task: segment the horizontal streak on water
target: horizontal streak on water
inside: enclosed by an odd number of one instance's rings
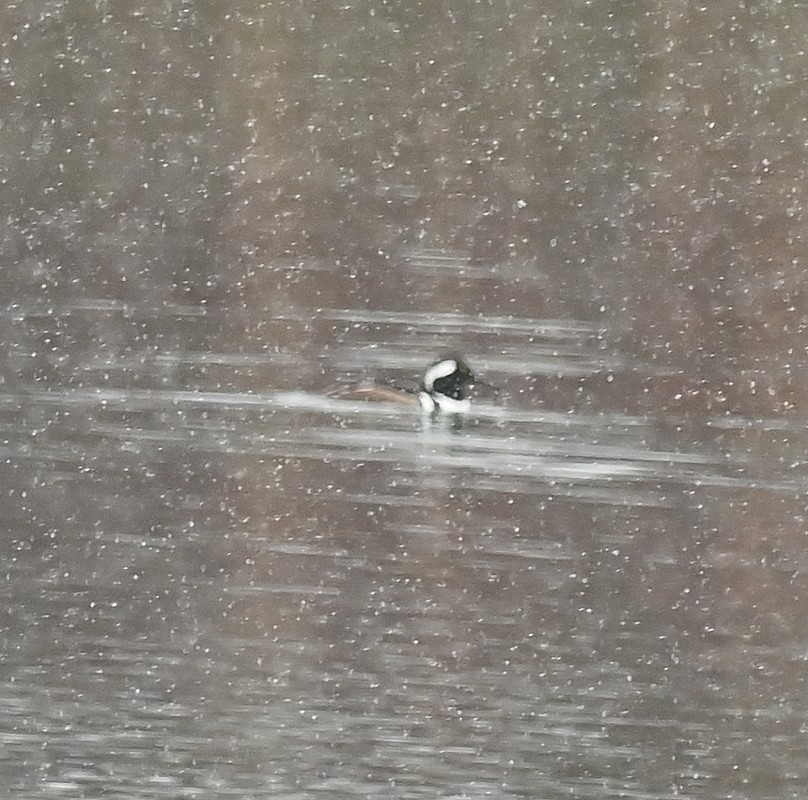
[[[341,594],[341,589],[329,587],[320,584],[314,585],[302,584],[298,585],[292,584],[287,585],[273,584],[252,585],[224,586],[221,590],[224,595],[246,596],[288,594],[301,595],[306,597],[319,596],[337,596]]]
[[[480,376],[491,373],[501,377],[511,375],[522,377],[529,375],[550,375],[556,377],[589,377],[596,374],[624,373],[632,369],[632,365],[620,358],[605,357],[596,351],[579,349],[573,342],[562,346],[551,344],[534,345],[530,347],[534,356],[530,358],[509,359],[497,356],[495,360],[474,357],[472,365]],[[425,358],[421,352],[413,353],[411,348],[393,349],[379,349],[371,345],[363,347],[352,346],[349,352],[332,355],[332,360],[347,368],[367,370],[412,370],[414,374],[422,371],[429,358],[434,358],[436,351]],[[650,374],[657,371],[643,368],[643,374]]]
[[[557,320],[517,318],[506,316],[482,316],[474,317],[467,314],[451,313],[426,313],[386,311],[355,309],[322,309],[316,316],[333,320],[369,323],[407,325],[416,326],[421,330],[455,328],[467,332],[500,332],[504,331],[565,338],[587,336],[593,336],[598,333],[598,328],[578,320]]]
[[[321,413],[340,413],[368,418],[402,417],[408,414],[400,405],[339,399],[326,395],[299,391],[262,393],[242,392],[215,392],[180,390],[95,388],[0,394],[0,406],[30,405],[34,404],[84,407],[116,405],[130,410],[155,409],[171,405],[182,406],[204,406],[237,409],[249,408],[282,409],[292,411],[311,411]],[[558,424],[564,427],[591,426],[594,418],[600,425],[647,426],[647,420],[626,415],[579,416],[552,412],[515,412],[501,407],[476,404],[470,418],[487,419],[509,422]],[[416,410],[408,415],[417,420],[422,415]]]
[[[148,365],[161,366],[170,366],[182,364],[218,365],[237,366],[260,366],[274,364],[293,365],[299,363],[299,358],[288,354],[275,353],[263,354],[259,353],[193,352],[178,352],[169,354],[156,354],[146,353],[125,359],[118,357],[107,358],[95,357],[81,366],[85,370],[112,369],[123,369]]]
[[[286,391],[266,393],[240,392],[215,392],[180,390],[95,388],[87,389],[48,390],[36,392],[0,393],[0,406],[40,403],[44,405],[89,406],[123,405],[130,409],[152,409],[164,405],[210,406],[232,408],[278,408],[290,410],[353,414],[368,418],[399,417],[406,413],[399,405],[345,400],[326,395],[299,391]],[[540,411],[518,411],[491,405],[475,404],[469,419],[486,419],[516,423],[558,424],[568,428],[610,426],[645,427],[649,425],[649,418],[617,414],[600,414],[596,416]],[[805,433],[805,422],[797,419],[781,419],[726,417],[705,421],[705,427],[762,431],[791,431]],[[679,418],[660,415],[650,421],[674,425],[680,422]]]
[[[64,317],[72,314],[90,312],[107,314],[119,313],[125,316],[136,316],[140,317],[159,316],[202,317],[210,315],[208,310],[205,306],[177,304],[169,302],[153,305],[146,305],[102,298],[90,298],[88,299],[55,304],[35,303],[24,305],[12,304],[0,309],[0,317],[19,321],[34,317]]]

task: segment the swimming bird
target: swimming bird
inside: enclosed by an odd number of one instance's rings
[[[409,390],[378,384],[368,384],[349,391],[348,395],[372,401],[394,402],[412,406],[420,405],[424,413],[432,414],[440,412],[453,413],[467,413],[470,409],[469,387],[476,385],[491,386],[477,379],[469,366],[462,357],[452,354],[443,357],[428,367],[418,390]]]

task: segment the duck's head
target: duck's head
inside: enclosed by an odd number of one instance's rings
[[[449,398],[456,401],[462,401],[467,398],[468,388],[475,383],[475,376],[466,362],[460,357],[456,355],[448,355],[431,365],[426,371],[423,382],[423,390],[438,401],[442,398]]]

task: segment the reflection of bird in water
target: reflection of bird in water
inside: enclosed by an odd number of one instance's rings
[[[469,388],[473,385],[491,386],[477,379],[468,365],[459,355],[448,355],[431,365],[426,371],[420,387],[417,392],[379,384],[367,384],[348,391],[348,396],[358,397],[366,400],[395,402],[413,406],[419,405],[424,412],[429,413],[445,412],[452,413],[464,413],[470,410]]]

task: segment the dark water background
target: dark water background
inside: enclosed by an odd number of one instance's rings
[[[383,2],[27,1],[0,9],[0,526],[3,548],[0,624],[0,793],[9,797],[209,798],[803,798],[808,784],[808,616],[806,612],[806,184],[808,17],[800,4],[765,2]],[[340,389],[371,376],[413,386],[426,364],[448,348],[458,350],[500,393],[481,393],[462,427],[340,397]]]

